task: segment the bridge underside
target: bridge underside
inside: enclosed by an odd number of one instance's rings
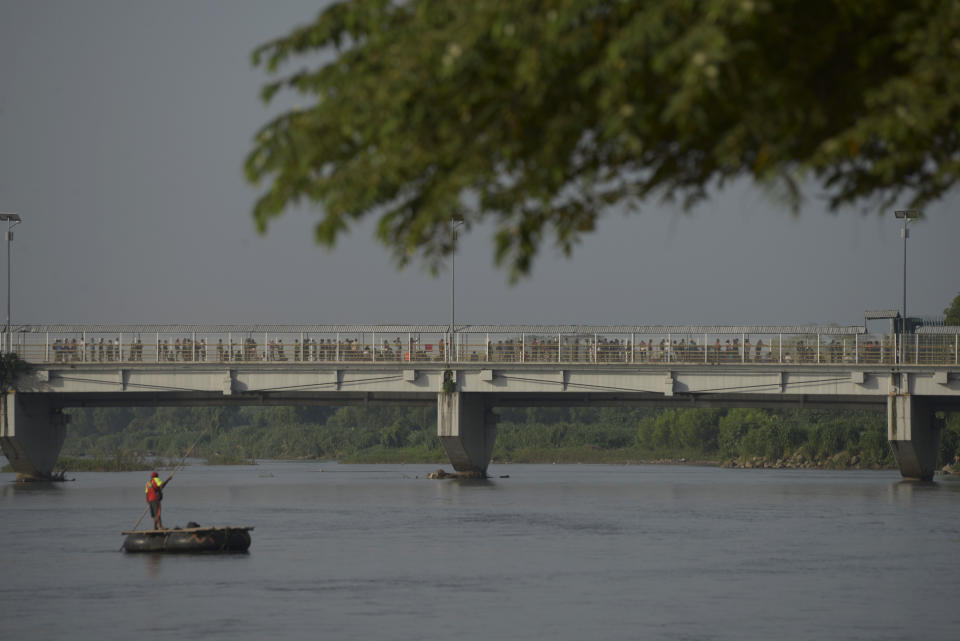
[[[52,395],[51,404],[60,408],[83,407],[165,407],[176,406],[185,407],[226,406],[230,405],[247,406],[316,405],[320,406],[377,405],[402,406],[430,406],[437,402],[436,392],[411,393],[369,392],[276,392],[236,393],[228,396],[217,392],[199,391],[166,393],[152,392],[127,392],[121,395],[108,393],[77,393]]]
[[[564,407],[593,406],[721,408],[755,407],[809,409],[861,409],[882,411],[887,407],[887,396],[822,396],[786,394],[774,396],[767,394],[718,394],[680,393],[669,396],[648,392],[525,392],[521,393],[479,393],[487,407],[530,407],[541,406]],[[438,394],[434,392],[408,393],[373,392],[262,392],[224,396],[218,392],[161,392],[94,393],[44,394],[53,408],[90,407],[150,407],[181,406],[188,407],[233,405],[248,406],[308,405],[337,406],[359,405],[428,406],[438,402]],[[951,403],[960,410],[960,398]],[[944,399],[948,404],[954,399]],[[30,394],[20,396],[40,396]]]
[[[462,474],[481,476],[486,474],[497,432],[495,408],[542,406],[609,406],[718,408],[751,407],[782,408],[849,408],[888,411],[888,437],[904,478],[930,480],[935,472],[940,432],[934,411],[960,408],[960,397],[923,398],[900,395],[831,395],[722,393],[673,393],[607,391],[559,392],[464,392],[322,391],[278,390],[225,394],[214,391],[176,391],[122,392],[18,393],[7,396],[3,410],[0,446],[20,477],[42,477],[51,475],[67,430],[63,408],[78,407],[265,405],[351,405],[438,406],[438,435],[455,469]]]

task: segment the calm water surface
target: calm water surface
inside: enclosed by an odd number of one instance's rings
[[[13,640],[192,639],[254,640],[273,639],[548,639],[555,640],[642,639],[957,639],[960,626],[960,483],[948,478],[931,485],[903,483],[895,472],[733,470],[676,466],[500,465],[490,471],[510,478],[468,482],[425,480],[433,466],[350,466],[327,463],[264,462],[257,466],[227,467],[188,466],[178,473],[165,493],[165,525],[255,525],[250,554],[223,556],[149,556],[120,553],[121,531],[132,527],[141,513],[147,473],[76,473],[74,482],[51,486],[15,486],[12,474],[0,474],[0,637]]]

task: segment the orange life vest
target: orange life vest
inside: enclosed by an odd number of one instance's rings
[[[161,488],[163,484],[158,477],[153,477],[147,482],[145,490],[146,492],[146,498],[147,502],[162,500],[162,492]]]

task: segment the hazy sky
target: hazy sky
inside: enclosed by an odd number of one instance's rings
[[[266,236],[257,236],[250,212],[257,191],[243,181],[242,164],[256,130],[270,116],[257,94],[267,76],[249,64],[252,49],[316,15],[317,2],[224,0],[104,1],[0,0],[0,210],[22,215],[13,244],[12,322],[335,323],[448,323],[450,316],[450,272],[433,279],[416,265],[397,273],[386,250],[373,240],[371,223],[355,230],[332,253],[312,244],[312,213],[293,211],[273,224]],[[799,218],[748,184],[738,184],[689,214],[653,203],[630,218],[611,212],[568,261],[547,246],[529,280],[511,288],[492,264],[491,229],[479,229],[467,237],[456,259],[458,323],[714,324],[862,323],[864,310],[899,308],[902,289],[902,240],[892,211],[828,215],[813,192]],[[925,210],[927,220],[913,227],[908,248],[908,312],[938,315],[960,290],[957,249],[960,238],[959,191]]]

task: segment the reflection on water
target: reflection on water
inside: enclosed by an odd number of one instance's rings
[[[510,478],[435,481],[424,478],[435,466],[340,466],[336,464],[265,462],[255,467],[186,467],[165,492],[164,522],[255,526],[249,555],[136,555],[117,552],[122,536],[142,511],[144,473],[78,473],[76,483],[18,486],[0,474],[0,612],[5,638],[40,639],[154,638],[158,636],[213,639],[398,639],[456,637],[460,639],[839,639],[952,638],[959,624],[953,596],[960,590],[960,573],[941,570],[960,554],[960,527],[956,519],[960,484],[951,479],[928,484],[901,482],[896,472],[831,472],[804,470],[732,470],[675,466],[501,465],[494,471]],[[56,608],[50,603],[51,587],[56,587]]]
[[[42,493],[57,492],[62,491],[65,482],[15,482],[15,474],[0,474],[0,479],[5,476],[9,476],[9,479],[0,480],[0,496],[13,496],[17,494],[26,495]]]
[[[949,477],[938,477],[933,481],[922,481],[898,480],[890,485],[890,494],[891,500],[903,502],[908,505],[915,497],[934,496],[940,496],[945,493],[955,495],[955,499],[960,499],[960,481]]]

